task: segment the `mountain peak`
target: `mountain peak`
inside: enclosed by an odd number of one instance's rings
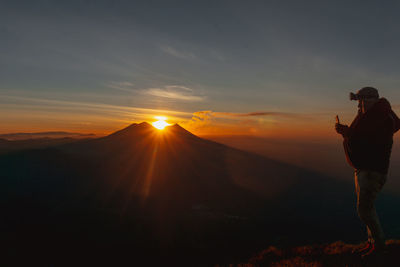
[[[142,127],[148,127],[153,126],[147,122],[142,122],[138,124],[135,124]]]
[[[174,124],[167,127],[171,128],[169,129],[174,129],[188,131],[182,127],[177,123]]]
[[[167,127],[165,128],[177,134],[189,136],[193,137],[197,137],[197,136],[193,134],[181,126],[177,123],[174,123],[176,124]]]
[[[182,127],[177,123],[173,124],[172,127],[174,127],[184,129],[183,127]]]
[[[145,136],[158,130],[148,122],[143,122],[139,123],[133,123],[130,125],[124,128],[109,135],[110,136],[129,136],[129,137],[133,136],[137,137],[141,136]],[[179,136],[184,137],[182,136],[193,137],[198,137],[193,134],[179,125],[179,124],[175,123],[174,125],[168,126],[165,129],[165,131],[170,132]]]
[[[152,130],[155,128],[148,123],[146,122],[142,122],[140,123],[133,123],[128,126],[109,135],[110,136],[128,136],[135,135],[139,133],[141,133],[143,134]]]

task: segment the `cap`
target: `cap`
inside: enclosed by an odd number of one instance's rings
[[[379,94],[377,89],[373,87],[363,87],[354,94],[355,93],[350,93],[350,100],[359,100],[367,98],[379,98]]]

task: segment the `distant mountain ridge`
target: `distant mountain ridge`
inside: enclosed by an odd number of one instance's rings
[[[96,136],[95,134],[91,134],[91,133],[87,134],[70,132],[56,131],[51,131],[49,132],[45,132],[23,133],[14,133],[0,134],[0,139],[13,140],[24,140],[28,139],[49,138],[64,138],[68,137],[73,138],[92,138]]]
[[[16,140],[12,140],[0,139],[0,155],[12,152],[31,149],[41,149],[49,147],[52,147],[64,144],[75,142],[82,139],[78,139],[69,137],[57,138],[52,138],[47,137],[43,138],[27,139]]]

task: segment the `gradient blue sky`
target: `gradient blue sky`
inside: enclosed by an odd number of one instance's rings
[[[395,1],[111,1],[0,1],[0,132],[63,130],[89,132],[109,132],[133,122],[148,121],[158,114],[167,116],[170,122],[179,122],[199,134],[233,133],[267,135],[290,135],[300,131],[302,135],[323,134],[332,132],[335,114],[339,114],[344,122],[349,122],[355,114],[357,103],[348,101],[348,93],[367,85],[377,87],[382,95],[388,98],[396,111],[400,111],[400,16],[400,3]]]

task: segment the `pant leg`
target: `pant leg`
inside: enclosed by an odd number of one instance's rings
[[[357,198],[357,206],[358,214],[361,220],[365,223],[367,227],[368,237],[369,241],[373,241],[378,245],[383,245],[385,242],[384,235],[379,219],[377,215],[375,206],[375,202],[377,195],[380,191],[386,181],[386,175],[376,172],[357,170],[355,177],[356,188]]]
[[[355,170],[355,177],[354,175],[355,181],[355,191],[357,198],[357,211],[359,215],[359,205],[360,193],[359,178],[358,180],[359,174],[359,170]],[[367,224],[366,226],[368,239],[366,240],[370,243],[372,243],[374,242],[371,231],[368,226]],[[360,215],[359,216],[360,218]]]
[[[368,242],[373,243],[374,241],[373,236],[372,238],[372,233],[369,227],[367,226],[366,225],[367,230],[368,240]]]
[[[357,198],[357,212],[359,209],[359,201],[360,189],[358,181],[358,170],[356,170],[355,173],[355,190]],[[370,228],[369,228],[367,224],[366,226],[368,239],[366,240],[370,243],[373,243],[374,241]]]

